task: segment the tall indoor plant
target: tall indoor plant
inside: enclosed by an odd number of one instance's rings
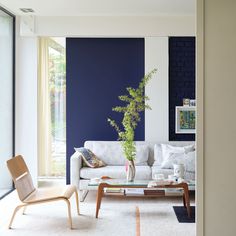
[[[145,87],[149,81],[156,72],[158,70],[154,69],[142,78],[137,89],[129,87],[126,90],[128,91],[128,95],[122,95],[117,98],[122,101],[126,103],[126,105],[113,107],[112,110],[116,112],[123,113],[123,118],[121,123],[123,127],[122,126],[122,130],[117,123],[108,117],[108,121],[113,128],[117,131],[118,135],[118,140],[120,140],[122,145],[124,155],[128,162],[127,181],[133,181],[135,176],[135,167],[134,162],[136,155],[136,149],[134,141],[135,134],[135,130],[139,121],[141,120],[140,113],[146,109],[151,109],[151,107],[144,102],[150,99],[145,94]]]

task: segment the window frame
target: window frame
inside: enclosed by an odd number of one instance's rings
[[[12,32],[12,140],[12,157],[16,156],[15,155],[15,63],[16,65],[15,61],[16,41],[15,36],[16,38],[15,28],[16,30],[15,22],[16,24],[16,19],[15,15],[10,12],[4,8],[0,6],[0,10],[9,15],[13,19]],[[14,190],[15,188],[13,181],[12,182],[12,189],[8,191],[0,197],[0,201],[2,199]]]

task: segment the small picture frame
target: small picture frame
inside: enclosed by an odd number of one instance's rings
[[[183,98],[183,106],[190,106],[190,99],[188,98]]]
[[[192,106],[176,106],[176,120],[175,129],[176,127],[175,133],[178,134],[184,134],[195,133],[196,131],[195,123],[196,117],[196,107]]]
[[[190,99],[190,106],[196,106],[196,100],[194,99]]]

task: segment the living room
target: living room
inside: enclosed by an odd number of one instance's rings
[[[204,51],[211,52],[211,46],[203,37],[212,37],[204,27],[206,23],[203,19],[215,18],[209,7],[213,2],[209,0],[205,1],[208,5],[204,5],[202,1],[152,1],[148,3],[144,1],[128,2],[103,1],[99,3],[82,1],[68,4],[64,1],[59,2],[31,1],[20,2],[13,0],[8,1],[0,0],[3,35],[1,47],[3,71],[7,71],[8,81],[3,88],[1,101],[9,108],[3,107],[4,116],[2,122],[2,139],[3,147],[1,169],[1,177],[6,184],[0,205],[2,222],[0,227],[2,235],[19,234],[25,235],[40,234],[50,234],[55,235],[79,233],[83,235],[204,235],[208,235],[214,221],[208,219],[210,213],[231,209],[227,204],[223,210],[211,203],[204,209],[203,201],[209,203],[209,189],[216,191],[212,177],[218,172],[228,177],[228,171],[216,162],[210,164],[214,137],[208,111],[217,112],[218,118],[214,120],[219,125],[221,115],[207,103],[217,91],[204,87],[203,78],[208,68],[203,70],[205,56]],[[69,219],[70,228],[67,224],[67,211],[63,202],[31,206],[24,210],[24,217],[17,213],[12,224],[12,230],[7,229],[13,212],[19,201],[16,191],[12,191],[12,179],[7,168],[6,161],[16,155],[22,155],[29,169],[34,186],[41,188],[58,186],[63,187],[67,184],[76,185],[70,191],[79,195],[80,216],[76,214],[76,198],[72,197]],[[125,149],[116,141],[120,134],[106,119],[111,118],[121,125],[121,114],[126,118],[128,113],[122,112],[118,115],[112,108],[123,105],[118,98],[136,90],[142,77],[146,78],[153,69],[157,69],[145,87],[145,94],[151,99],[143,105],[149,105],[152,109],[139,109],[135,116],[139,115],[134,131],[135,150],[136,156],[134,181],[126,181],[128,174],[132,172],[124,157]],[[159,184],[160,190],[173,186],[173,181],[182,191],[180,196],[126,196],[122,199],[116,196],[103,198],[104,188],[135,190],[139,193],[151,183]],[[171,148],[176,157],[186,160],[197,157],[193,165],[184,163],[184,171],[180,161],[175,169],[173,164],[160,162],[158,155],[165,149]],[[89,160],[86,156],[88,149],[107,166],[99,168],[85,167],[83,163]],[[181,223],[175,210],[177,206],[184,210],[183,217],[188,219]],[[227,228],[230,236],[234,228],[226,216],[223,228]],[[235,86],[229,81],[227,88],[217,84],[224,92]],[[224,144],[214,156],[218,156],[229,144]],[[225,92],[223,102],[227,97],[232,99],[231,93]],[[229,160],[227,168],[232,168],[233,160]],[[218,191],[217,200],[221,201],[222,193]],[[235,195],[234,190],[227,190],[231,196]],[[196,205],[196,220],[191,221],[194,214]],[[228,10],[223,3],[217,3],[219,7],[224,7]],[[232,129],[226,129],[228,138]],[[131,103],[132,93],[126,100]],[[225,13],[225,22],[230,21]],[[187,181],[188,191],[183,184]],[[122,179],[118,186],[116,179]],[[236,37],[231,31],[231,39]],[[228,66],[222,70],[229,72]],[[202,159],[207,151],[207,159]],[[176,176],[175,172],[185,174]],[[211,126],[202,126],[208,122]],[[215,83],[209,79],[208,84]],[[220,44],[223,50],[229,51]],[[213,59],[219,58],[210,54]],[[143,95],[142,102],[147,99]],[[164,165],[170,165],[165,170]],[[227,29],[220,26],[228,33]],[[209,223],[206,227],[205,220]],[[229,184],[232,178],[230,174]]]

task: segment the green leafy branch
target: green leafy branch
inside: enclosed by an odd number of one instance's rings
[[[112,119],[108,118],[108,121],[113,128],[115,129],[118,134],[118,140],[122,141],[122,145],[125,157],[130,161],[135,160],[136,150],[134,140],[135,130],[138,124],[141,119],[139,114],[146,109],[151,109],[151,107],[147,104],[144,103],[149,100],[149,97],[145,95],[145,87],[148,83],[154,74],[156,73],[157,69],[154,69],[142,78],[137,89],[130,87],[126,88],[128,95],[122,95],[117,98],[127,104],[124,106],[117,106],[112,108],[112,111],[123,113],[123,117],[122,122],[123,129],[121,129],[117,123]]]

